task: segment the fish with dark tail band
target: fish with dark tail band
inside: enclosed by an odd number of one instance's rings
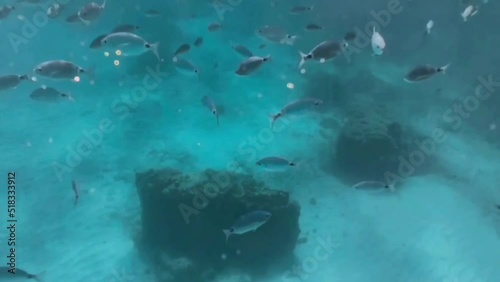
[[[221,127],[219,125],[219,112],[215,103],[209,96],[205,95],[202,100],[202,102],[212,113],[216,118],[217,122],[217,127]]]

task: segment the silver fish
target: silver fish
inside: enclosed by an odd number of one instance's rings
[[[15,89],[22,81],[27,80],[32,80],[26,75],[6,75],[4,76],[0,76],[0,90],[2,90]]]
[[[314,7],[315,6],[296,6],[290,9],[290,14],[295,15],[302,14],[309,11],[313,11]]]
[[[228,229],[224,229],[223,231],[226,237],[226,243],[232,234],[236,234],[240,235],[251,231],[255,231],[269,220],[271,216],[271,213],[266,211],[261,210],[257,210],[245,214],[240,217],[232,227]]]
[[[64,7],[64,5],[57,3],[53,3],[55,4],[50,5],[47,9],[46,13],[48,17],[53,19],[58,17],[61,13]]]
[[[31,274],[19,268],[15,268],[15,270],[13,270],[8,267],[0,267],[0,281],[7,281],[11,282],[20,281],[25,281],[31,279],[35,281],[42,282],[41,275],[44,273],[36,274],[38,275]]]
[[[219,127],[219,113],[216,105],[212,99],[209,96],[205,95],[202,99],[202,103],[209,109],[216,118],[217,122],[217,126]]]
[[[39,75],[42,76],[54,79],[73,79],[83,73],[88,75],[92,77],[93,75],[91,70],[86,70],[79,66],[73,63],[68,61],[59,60],[50,61],[44,62],[35,67],[34,72]]]
[[[235,72],[237,75],[244,76],[248,75],[255,72],[258,68],[259,69],[262,64],[263,63],[269,61],[271,57],[269,55],[265,57],[252,56],[241,63],[239,67]]]
[[[4,19],[8,17],[13,10],[15,10],[15,8],[14,6],[10,6],[6,5],[7,6],[0,6],[0,19]]]
[[[291,167],[295,167],[297,165],[293,162],[292,162],[280,157],[272,156],[274,157],[267,157],[263,158],[256,162],[257,165],[264,168],[265,170],[270,171],[283,171]]]
[[[293,114],[298,114],[302,112],[307,111],[322,104],[323,102],[322,100],[310,98],[303,98],[289,103],[283,107],[279,113],[270,116],[272,120],[271,125],[271,127],[273,127],[275,122],[280,118],[286,115]]]
[[[30,94],[30,98],[37,101],[44,102],[48,102],[53,103],[58,102],[62,100],[66,100],[75,101],[69,93],[63,93],[54,88],[50,87],[41,87],[36,89]]]
[[[427,79],[433,76],[438,73],[442,73],[445,74],[447,69],[450,65],[451,64],[447,64],[447,65],[437,68],[433,66],[429,65],[425,65],[417,66],[410,71],[409,72],[404,78],[405,81],[410,83],[417,82]]]
[[[362,181],[352,186],[353,189],[362,190],[382,190],[387,189],[393,192],[395,191],[393,186],[379,181]]]
[[[175,66],[177,70],[184,74],[191,75],[196,75],[198,78],[199,81],[199,74],[200,72],[198,68],[193,64],[189,61],[183,58],[179,58],[176,57],[175,56],[173,61]]]
[[[242,45],[233,45],[231,42],[231,46],[233,50],[234,50],[241,55],[248,58],[253,56],[253,54],[249,49]]]
[[[256,31],[258,36],[265,40],[270,42],[289,45],[293,45],[298,37],[295,35],[291,35],[286,33],[283,29],[279,27],[266,25]]]
[[[301,60],[299,64],[299,69],[307,60],[317,60],[321,62],[324,62],[332,59],[338,55],[342,53],[342,51],[349,45],[345,41],[341,43],[333,40],[325,41],[321,43],[316,46],[307,54],[300,52]]]
[[[115,32],[108,35],[101,40],[101,45],[106,46],[115,50],[120,50],[123,56],[135,56],[140,55],[148,51],[152,51],[160,62],[161,60],[158,51],[159,43],[149,43],[141,37],[135,34],[128,32]]]
[[[101,47],[102,47],[101,41],[107,36],[112,33],[125,32],[131,33],[135,33],[139,28],[139,26],[129,24],[126,24],[115,27],[109,34],[103,34],[98,36],[93,40],[89,46],[89,48],[93,49],[97,49]]]
[[[70,16],[65,20],[68,22],[82,22],[87,25],[96,20],[97,20],[102,13],[105,8],[106,2],[106,0],[104,0],[102,5],[100,5],[94,2],[89,3],[82,7],[80,9],[77,13]]]

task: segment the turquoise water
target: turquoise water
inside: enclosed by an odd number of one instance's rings
[[[88,2],[79,0],[58,1],[64,6],[57,18],[48,18],[46,12],[53,0],[30,5],[4,0],[0,5],[12,5],[16,8],[0,20],[0,75],[27,75],[32,79],[0,91],[1,172],[5,179],[0,197],[2,229],[0,236],[1,266],[20,269],[40,276],[40,281],[142,281],[344,281],[420,281],[453,282],[500,281],[500,257],[499,126],[498,17],[500,5],[497,1],[443,1],[417,0],[285,1],[242,0],[224,1],[124,1],[108,0],[101,14],[89,23],[65,21]],[[164,251],[143,235],[144,216],[136,182],[136,173],[163,168],[174,169],[192,177],[207,169],[249,175],[272,190],[284,191],[300,205],[299,232],[291,264],[261,258],[270,269],[257,275],[247,267],[234,267],[231,240],[211,271],[208,265],[187,271],[212,273],[198,278],[183,279],[171,270],[195,260]],[[140,55],[126,56],[128,46],[92,49],[88,47],[95,38],[125,23],[140,27],[135,33],[149,43],[159,42],[159,59],[147,49]],[[332,59],[322,63],[311,60],[298,69],[301,55],[327,39],[341,42],[348,31],[355,31],[358,37]],[[90,72],[66,79],[51,79],[37,73],[33,68],[49,60],[67,60]],[[260,57],[271,56],[254,73],[242,77],[235,73],[245,58],[231,48],[241,44]],[[322,100],[321,105],[307,108],[301,115],[285,115],[271,127],[270,115],[278,114],[286,104],[305,97]],[[403,81],[409,71],[424,63],[438,68],[450,64],[445,74],[439,73],[415,84]],[[298,36],[293,44],[270,42],[255,32],[267,25],[283,29],[283,35]],[[273,217],[253,233],[238,235],[234,244],[245,244],[245,238],[259,238],[264,244],[272,229],[277,224]],[[70,95],[74,101],[59,96],[52,102],[37,100],[30,96],[39,87],[51,87]],[[296,165],[268,172],[255,163],[268,156],[280,156]],[[190,50],[176,57],[188,60],[199,71],[199,75],[177,68],[172,56],[181,44],[190,44]],[[373,24],[386,42],[383,54],[374,57],[371,42]],[[378,181],[392,185],[394,193],[383,188],[355,190],[352,186],[362,181]],[[220,124],[202,101],[207,94],[218,110]],[[478,12],[464,21],[461,15],[469,4],[477,8]],[[194,240],[187,242],[203,253],[212,247]],[[23,281],[24,277],[1,273],[0,281]],[[289,10],[301,5],[315,8],[292,15]],[[166,237],[162,230],[171,222],[159,222],[156,237]],[[216,219],[209,223],[228,227],[232,222]],[[243,211],[222,210],[236,219]],[[202,231],[185,237],[213,237]],[[312,23],[322,26],[322,30],[305,30]],[[197,218],[205,219],[209,209],[201,209]],[[214,246],[226,240],[221,227],[220,236]],[[428,35],[426,25],[431,19],[435,23]],[[196,47],[193,42],[202,36],[204,42]],[[215,22],[222,26],[216,30],[208,30]],[[71,183],[76,185],[78,200]]]

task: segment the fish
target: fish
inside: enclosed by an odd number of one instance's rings
[[[50,78],[55,79],[73,79],[83,73],[93,77],[93,71],[90,69],[86,70],[83,68],[71,62],[62,60],[55,60],[51,61],[47,61],[40,64],[35,67],[34,70],[35,73],[41,76]]]
[[[45,273],[44,272],[34,275],[36,274],[31,274],[24,270],[16,267],[15,269],[11,269],[10,267],[0,267],[0,281],[12,282],[19,281],[19,282],[23,281],[30,280],[30,279],[38,282],[42,282],[41,276]]]
[[[208,26],[208,30],[211,32],[217,31],[218,30],[222,28],[222,24],[220,23],[212,23]]]
[[[279,113],[272,115],[270,115],[271,121],[271,128],[273,127],[275,122],[280,118],[286,115],[294,114],[298,114],[305,111],[310,110],[310,109],[321,105],[323,102],[322,100],[311,98],[305,98],[297,100],[296,100],[289,103],[283,107]]]
[[[249,49],[242,45],[233,45],[233,43],[231,43],[231,46],[233,50],[234,50],[242,56],[248,58],[253,56],[253,54]]]
[[[161,12],[157,10],[153,9],[148,9],[145,13],[146,17],[150,17],[151,18],[161,16]]]
[[[291,167],[295,167],[298,165],[295,163],[287,160],[281,157],[271,156],[273,157],[267,157],[263,158],[256,162],[257,165],[264,168],[265,170],[270,171],[282,171],[286,170]]]
[[[289,45],[293,45],[298,37],[299,36],[287,34],[283,29],[279,27],[266,25],[256,31],[257,35],[261,38],[265,40],[270,42]]]
[[[54,3],[48,7],[46,13],[48,17],[54,19],[58,17],[61,13],[64,7],[64,5],[58,3]]]
[[[410,83],[417,82],[427,79],[433,76],[438,73],[442,73],[445,74],[447,69],[449,68],[450,64],[446,65],[438,68],[431,65],[420,65],[415,67],[411,70],[408,73],[404,78],[405,81]]]
[[[230,236],[234,234],[241,235],[251,231],[255,231],[261,226],[267,222],[271,217],[272,213],[262,210],[256,210],[245,214],[239,217],[237,221],[228,229],[223,229],[223,233],[225,234],[226,238],[226,243]]]
[[[312,23],[307,25],[306,24],[305,30],[313,31],[318,30],[322,30],[323,28],[323,27],[317,24]]]
[[[371,39],[371,43],[373,54],[374,55],[382,55],[386,46],[386,44],[384,38],[379,34],[381,33],[377,32],[375,26],[373,28],[373,33]]]
[[[203,37],[199,37],[194,41],[193,45],[197,47],[200,47],[203,43],[204,42]]]
[[[302,14],[306,12],[313,11],[314,7],[315,6],[295,6],[290,9],[290,14],[295,15]]]
[[[299,51],[300,55],[301,55],[301,59],[299,63],[299,68],[303,66],[306,61],[311,60],[317,60],[323,63],[334,58],[338,55],[341,54],[344,49],[348,46],[347,42],[339,42],[332,40],[328,40],[330,41],[325,41],[321,43],[316,46],[307,54],[305,54]]]
[[[178,47],[174,54],[174,58],[181,54],[187,53],[191,48],[192,47],[188,44],[182,44],[182,45]]]
[[[5,90],[14,89],[18,88],[17,87],[22,81],[27,80],[32,80],[26,75],[3,75],[5,76],[0,76],[0,91]]]
[[[183,58],[177,58],[174,60],[174,64],[177,70],[179,70],[181,73],[189,75],[196,75],[198,78],[199,81],[199,74],[200,72],[198,68],[193,64],[189,61]]]
[[[466,22],[468,19],[469,18],[477,14],[478,10],[478,7],[476,6],[470,5],[465,8],[465,9],[461,14],[462,17],[464,22]]]
[[[105,8],[106,2],[106,0],[103,0],[103,3],[100,5],[94,2],[91,2],[80,8],[78,12],[77,13],[70,16],[66,19],[66,21],[72,23],[77,22],[81,22],[85,24],[86,25],[90,25],[90,23],[98,19],[99,17],[102,13]]]
[[[50,87],[41,87],[32,91],[31,95],[30,93],[30,98],[36,101],[53,103],[58,102],[62,100],[67,100],[74,101],[73,97],[68,93],[63,93],[54,88]]]
[[[0,6],[0,19],[4,19],[8,17],[15,8],[14,6],[6,5],[4,6]]]
[[[250,75],[251,74],[258,70],[263,63],[269,61],[271,57],[269,55],[265,57],[254,56],[250,57],[244,61],[240,64],[238,69],[235,72],[237,75],[242,76]]]
[[[158,52],[159,44],[158,42],[154,43],[149,43],[141,37],[135,34],[128,32],[115,32],[108,35],[101,40],[101,45],[110,48],[121,51],[122,55],[127,56],[133,56],[140,55],[146,52],[150,51],[156,56],[159,61],[161,61],[161,59]]]
[[[89,46],[89,48],[93,49],[97,49],[102,47],[101,41],[107,36],[112,33],[125,32],[131,33],[135,33],[139,28],[140,27],[135,25],[129,24],[125,24],[115,27],[110,33],[106,34],[102,34],[98,36],[93,40]]]
[[[426,34],[428,35],[430,34],[432,29],[434,25],[434,21],[433,20],[429,20],[426,25]]]
[[[221,127],[219,125],[219,112],[217,107],[213,100],[208,96],[206,94],[202,99],[202,103],[209,109],[216,118],[217,123],[217,127]]]
[[[357,183],[352,186],[353,189],[362,190],[380,190],[387,189],[391,191],[391,192],[395,192],[395,189],[393,185],[390,185],[386,183],[378,181],[362,181],[358,183]]]
[[[75,180],[72,180],[72,188],[74,192],[75,196],[75,205],[76,207],[80,194],[79,188]]]

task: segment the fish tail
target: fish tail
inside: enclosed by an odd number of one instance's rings
[[[304,64],[307,58],[308,54],[305,54],[300,51],[299,52],[299,53],[301,57],[301,59],[299,63],[298,68],[301,68]]]
[[[161,59],[158,52],[159,46],[159,42],[156,42],[152,44],[148,44],[148,46],[147,46],[155,55],[160,62],[161,60]]]
[[[106,1],[108,0],[104,0],[102,5],[101,6],[102,9],[104,9],[106,5]]]
[[[439,68],[438,71],[439,72],[444,73],[442,74],[446,74],[446,70],[449,68],[450,64],[450,63],[446,65]]]
[[[273,128],[276,121],[277,120],[281,117],[281,115],[283,114],[279,113],[274,115],[270,114],[269,117],[271,118],[271,122],[270,125],[271,129]]]
[[[69,100],[72,102],[75,102],[75,100],[71,94],[70,92],[67,93],[68,99]]]
[[[226,238],[226,242],[227,242],[231,234],[231,233],[230,229],[223,229],[223,233],[225,234]]]
[[[311,5],[309,9],[311,10],[309,11],[313,11],[314,9],[314,5]]]

